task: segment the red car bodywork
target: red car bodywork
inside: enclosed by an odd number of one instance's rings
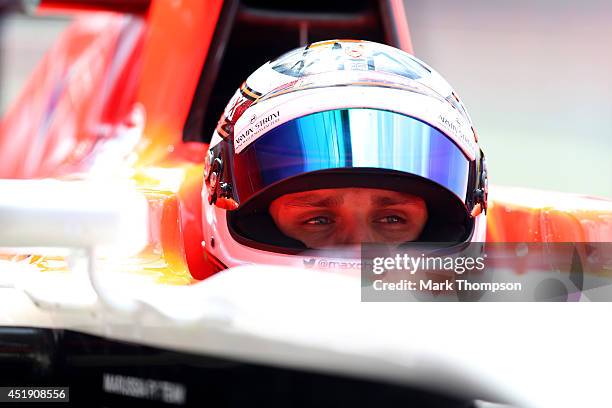
[[[207,147],[205,143],[183,141],[183,130],[205,61],[213,57],[211,47],[223,4],[223,0],[141,1],[114,2],[109,0],[97,2],[99,7],[126,12],[82,12],[42,60],[17,100],[5,115],[0,125],[0,178],[87,178],[94,172],[96,163],[107,161],[109,170],[116,170],[114,163],[124,170],[115,176],[133,180],[134,186],[146,194],[151,210],[149,246],[139,255],[142,268],[158,269],[165,281],[179,284],[205,278],[218,269],[207,260],[202,245],[201,206],[202,170],[203,158]],[[564,194],[492,187],[488,219],[488,241],[533,242],[612,241],[610,201]],[[389,2],[401,47],[411,53],[411,42],[402,2],[394,0]],[[43,2],[42,12],[75,5],[70,1]],[[132,129],[138,129],[136,139],[126,137]]]

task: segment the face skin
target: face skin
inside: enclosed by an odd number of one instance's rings
[[[399,244],[417,239],[423,229],[428,217],[426,204],[422,198],[409,194],[380,189],[358,188],[343,188],[339,189],[323,189],[283,195],[272,202],[269,207],[269,211],[276,225],[285,235],[300,241],[310,248],[318,249],[360,244],[365,242]]]

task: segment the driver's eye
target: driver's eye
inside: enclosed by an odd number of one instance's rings
[[[328,225],[333,223],[333,221],[328,217],[322,216],[318,216],[307,220],[304,224],[313,225]]]
[[[404,223],[407,221],[403,218],[398,216],[392,215],[390,216],[386,216],[375,220],[376,223],[395,224],[400,223]]]

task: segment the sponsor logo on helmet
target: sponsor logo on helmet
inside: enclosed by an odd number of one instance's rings
[[[469,137],[464,131],[464,127],[459,117],[450,118],[444,115],[445,114],[440,114],[438,117],[439,122],[445,130],[449,131],[453,137],[453,138],[463,149],[469,149],[470,155],[474,156],[476,152],[475,140]]]
[[[309,259],[303,259],[303,266],[309,269],[313,268],[324,269],[361,269],[361,261],[343,261],[331,259],[323,258],[311,258]]]
[[[364,46],[361,44],[357,44],[355,45],[349,45],[344,48],[345,52],[349,57],[354,58],[359,58],[363,56],[364,52]]]
[[[234,138],[235,151],[239,152],[243,146],[250,144],[256,136],[274,124],[278,123],[280,120],[280,111],[278,110],[265,114],[261,117],[254,116],[249,119],[250,125]]]
[[[454,133],[456,134],[460,133],[460,126],[461,126],[458,119],[456,117],[454,120],[450,120],[450,119],[441,114],[439,117],[441,123],[444,125]]]
[[[306,268],[311,268],[316,265],[316,258],[313,258],[309,259],[305,259],[304,258],[303,263]]]

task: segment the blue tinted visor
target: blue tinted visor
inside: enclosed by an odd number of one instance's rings
[[[241,203],[272,185],[292,177],[319,170],[360,168],[392,170],[416,175],[437,183],[456,195],[463,203],[466,198],[470,166],[470,162],[457,145],[437,129],[414,118],[394,112],[361,108],[355,108],[319,112],[295,119],[276,127],[260,137],[233,158],[234,178],[234,192]]]

